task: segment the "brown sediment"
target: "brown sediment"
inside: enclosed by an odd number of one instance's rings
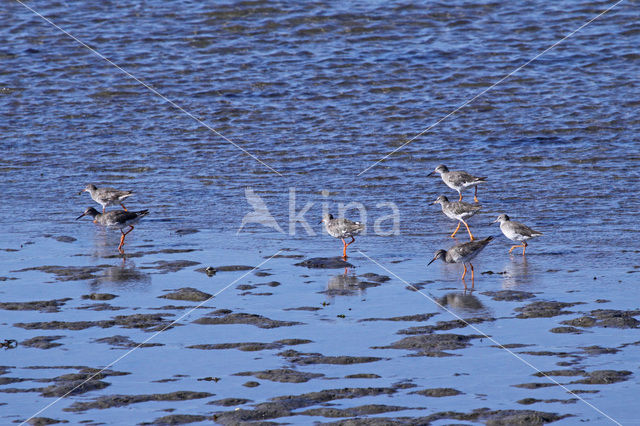
[[[555,403],[570,404],[575,403],[580,400],[578,398],[562,399],[547,399],[545,400],[533,398],[526,398],[516,401],[516,402],[523,405],[530,405],[536,403]]]
[[[532,293],[523,291],[509,290],[501,290],[499,291],[486,291],[479,294],[485,295],[490,297],[496,301],[522,301],[536,296]]]
[[[287,311],[317,311],[323,309],[320,307],[302,306],[303,307],[289,308],[285,308],[282,310]]]
[[[258,404],[252,409],[237,409],[233,411],[222,412],[214,416],[214,420],[222,425],[238,424],[242,422],[255,421],[261,421],[294,415],[293,410],[341,399],[349,399],[386,394],[390,395],[398,391],[394,388],[344,388],[342,389],[331,389],[297,395],[274,397],[268,402]]]
[[[470,340],[483,337],[479,335],[463,335],[447,333],[441,334],[434,334],[410,336],[402,339],[387,346],[377,347],[371,347],[374,349],[404,349],[417,351],[416,355],[434,357],[449,356],[453,355],[443,351],[462,349],[470,346]]]
[[[549,330],[550,332],[559,334],[563,333],[578,334],[582,334],[584,331],[580,329],[574,327],[570,327],[566,326],[567,327],[555,327]]]
[[[226,398],[222,399],[208,402],[207,405],[233,406],[243,405],[247,403],[252,402],[252,400],[240,398]]]
[[[299,345],[313,342],[311,340],[303,339],[284,339],[270,343],[256,342],[219,343],[217,344],[200,344],[188,346],[186,348],[193,349],[213,350],[236,349],[243,351],[257,351],[273,349],[280,349],[286,346]]]
[[[25,340],[20,343],[21,346],[31,347],[41,349],[48,349],[63,345],[60,343],[55,343],[55,341],[65,337],[64,335],[57,335],[55,336],[37,336],[30,339]]]
[[[511,385],[514,387],[519,388],[530,389],[534,389],[550,387],[557,386],[557,384],[549,382],[534,382],[530,383],[527,383]]]
[[[522,307],[515,308],[515,311],[522,312],[515,317],[522,319],[533,318],[545,318],[574,313],[573,312],[561,310],[564,308],[574,306],[583,302],[572,303],[549,301],[536,301]]]
[[[584,376],[588,373],[581,369],[565,369],[563,370],[554,370],[534,373],[533,375],[537,377],[554,376],[570,377],[579,376]]]
[[[60,307],[64,305],[68,301],[73,299],[69,298],[64,298],[62,299],[57,299],[46,301],[15,302],[4,302],[0,303],[0,309],[17,311],[32,310],[37,310],[41,312],[49,312],[51,313],[60,311]]]
[[[173,300],[190,301],[198,302],[203,301],[210,299],[212,295],[194,288],[189,287],[185,287],[158,297],[159,298],[169,299]]]
[[[591,345],[593,346],[583,347],[579,348],[582,349],[586,354],[591,355],[616,354],[615,353],[619,352],[619,349],[615,348],[606,348],[595,345]]]
[[[220,266],[214,267],[215,270],[219,272],[241,271],[245,271],[255,269],[255,267],[246,265],[223,265],[225,266]]]
[[[101,338],[93,340],[94,342],[99,343],[105,343],[115,347],[122,348],[130,348],[135,347],[144,348],[153,347],[164,346],[164,344],[158,343],[137,343],[131,340],[128,336],[116,335],[109,337]]]
[[[179,260],[171,261],[160,260],[150,263],[156,266],[143,266],[139,269],[154,269],[164,273],[176,272],[188,267],[194,266],[200,264],[200,262],[191,261],[187,260]]]
[[[301,365],[316,364],[328,364],[347,365],[363,363],[368,363],[383,360],[383,358],[367,356],[325,356],[319,353],[304,353],[293,350],[288,350],[279,353],[276,355],[286,358],[288,362]]]
[[[379,375],[371,373],[357,373],[359,374],[354,374],[348,375],[343,378],[347,379],[373,379],[382,378]]]
[[[113,311],[122,310],[127,308],[122,307],[114,306],[107,303],[94,303],[96,304],[83,305],[85,306],[78,307],[75,309],[83,310],[104,311],[110,310]]]
[[[66,420],[59,420],[51,418],[43,417],[33,417],[27,421],[28,424],[32,426],[43,426],[64,423],[70,423]]]
[[[278,254],[274,256],[266,256],[263,258],[268,259],[282,258],[299,259],[304,258],[304,255],[300,254]]]
[[[367,318],[359,320],[359,322],[376,321],[413,321],[418,322],[427,321],[438,313],[427,313],[425,314],[420,314],[400,316],[396,317],[382,318]]]
[[[186,424],[196,422],[202,422],[208,420],[212,420],[211,416],[198,415],[186,414],[172,414],[170,415],[164,416],[156,419],[150,423],[143,422],[139,425],[157,425],[155,426],[173,425]]]
[[[106,409],[114,407],[120,407],[142,402],[155,401],[181,401],[206,398],[214,395],[207,392],[179,391],[163,394],[118,395],[111,395],[98,397],[91,401],[79,401],[75,402],[70,406],[62,410],[64,411],[75,412],[93,409]]]
[[[593,327],[620,328],[639,328],[640,322],[632,317],[640,315],[640,311],[636,310],[627,311],[617,310],[605,310],[599,309],[591,311],[589,315],[584,316],[570,320],[563,321],[562,324],[578,327],[588,328]]]
[[[244,383],[243,386],[251,388],[260,386],[260,383],[255,381],[248,381]]]
[[[111,300],[119,296],[116,295],[107,293],[91,293],[87,295],[82,295],[81,298],[87,300],[95,300],[102,301]]]
[[[381,405],[368,405],[357,407],[341,409],[330,407],[324,407],[307,410],[301,413],[294,410],[335,400],[340,399],[379,395],[381,393],[392,394],[396,390],[392,388],[347,388],[315,392],[301,395],[272,398],[270,402],[259,404],[254,409],[238,409],[221,413],[214,415],[214,421],[222,425],[241,424],[248,422],[262,422],[266,420],[292,416],[298,414],[331,417],[354,416],[354,418],[323,424],[328,425],[370,426],[374,425],[385,426],[415,424],[430,424],[439,420],[449,420],[482,422],[494,426],[500,425],[533,424],[539,425],[553,422],[571,416],[530,410],[492,410],[485,408],[473,410],[469,413],[462,413],[450,411],[436,413],[422,417],[399,417],[395,418],[381,417],[360,417],[365,415],[393,411],[403,410],[412,408]]]
[[[382,283],[386,282],[390,280],[390,277],[389,277],[385,275],[381,275],[374,273],[369,272],[371,273],[367,273],[359,275],[359,277],[361,277],[373,282]]]
[[[163,329],[171,323],[163,317],[168,316],[172,316],[172,314],[166,313],[161,314],[136,314],[125,316],[117,316],[110,320],[88,321],[75,321],[71,322],[57,321],[22,323],[15,323],[14,326],[30,330],[34,329],[51,330],[58,329],[81,330],[92,327],[109,328],[115,326],[119,326],[125,328],[139,328],[148,331],[157,331]]]
[[[236,285],[236,289],[243,291],[254,289],[257,287],[254,285],[245,284],[241,284],[237,286]]]
[[[95,273],[101,271],[102,269],[111,267],[111,265],[83,266],[66,266],[46,265],[44,266],[30,267],[10,272],[17,272],[40,271],[55,275],[57,280],[62,281],[86,280],[99,278]]]
[[[430,389],[426,389],[418,391],[411,392],[411,394],[417,394],[430,397],[443,397],[454,396],[459,395],[464,393],[452,388],[432,388]]]
[[[628,380],[630,375],[632,375],[632,371],[623,370],[619,371],[613,370],[598,370],[586,373],[587,377],[583,379],[571,382],[573,384],[610,384]]]
[[[130,373],[107,370],[102,371],[94,368],[71,367],[69,368],[79,369],[79,373],[71,373],[65,374],[49,379],[38,379],[39,382],[52,382],[55,383],[46,387],[22,389],[8,388],[0,390],[0,392],[10,393],[25,392],[40,392],[42,396],[49,397],[59,397],[69,395],[77,395],[96,390],[104,389],[111,384],[101,380],[110,376],[120,376],[130,374]]]
[[[282,321],[270,319],[257,314],[239,313],[233,313],[229,310],[217,310],[192,322],[192,323],[209,325],[226,324],[245,324],[267,329],[288,326],[299,325],[303,323],[292,321]]]
[[[296,412],[297,415],[317,416],[328,417],[349,417],[356,416],[356,417],[382,413],[406,410],[425,409],[421,407],[417,408],[398,406],[392,406],[380,404],[369,404],[365,405],[347,408],[343,408],[325,407],[309,409],[301,412]]]
[[[316,269],[339,269],[347,267],[353,267],[353,265],[339,257],[320,257],[316,258],[311,258],[293,265]]]
[[[578,355],[574,353],[566,352],[541,351],[523,351],[518,353],[536,356],[553,356],[562,358],[569,357],[577,357]]]
[[[252,376],[259,379],[285,383],[303,383],[315,378],[324,377],[324,374],[303,372],[290,369],[270,369],[272,370],[257,371],[239,372],[232,375],[237,376]]]
[[[399,330],[396,334],[407,335],[430,334],[436,331],[445,331],[458,328],[463,328],[469,325],[489,321],[495,321],[495,318],[489,318],[475,317],[473,318],[459,319],[447,321],[438,321],[435,325],[431,325],[411,327],[407,329]]]

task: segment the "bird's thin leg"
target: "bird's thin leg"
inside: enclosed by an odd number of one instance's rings
[[[352,236],[351,235],[352,241],[346,244],[347,247],[354,242],[355,242],[355,238]]]
[[[474,201],[477,203],[478,203],[477,192],[477,184],[475,187],[474,197]]]
[[[472,264],[473,263],[470,263],[471,271],[472,282],[472,286],[473,288],[474,278],[474,268]]]
[[[459,222],[457,227],[453,233],[450,237],[453,238],[454,238],[454,237],[460,228],[461,224],[460,222]]]
[[[106,206],[103,205],[103,210],[102,214],[105,214]]]
[[[525,252],[527,245],[526,241],[523,241],[523,252],[522,254],[524,257],[525,253]]]
[[[118,250],[121,254],[125,251],[121,248],[123,247],[126,234],[121,230],[121,236],[120,243],[118,247]]]
[[[343,246],[343,259],[346,260],[347,258],[346,251],[347,247],[347,243],[345,242],[344,238],[342,238]]]
[[[467,269],[466,264],[463,263],[464,271],[462,276],[461,278],[463,281],[466,275],[467,271]]]
[[[511,247],[509,251],[509,255],[515,248],[524,247],[524,245],[523,245],[515,245]]]
[[[129,224],[130,228],[126,233],[124,233],[122,234],[126,235],[131,232],[134,228],[131,224],[130,226]],[[120,231],[122,232],[122,230]]]
[[[459,192],[459,200],[457,201],[462,201],[462,195],[461,191],[457,191]]]
[[[465,222],[461,222],[465,225],[470,237],[470,240],[473,241],[474,239],[474,238],[469,228],[467,223]]]
[[[122,204],[124,203],[120,203],[120,204],[122,207],[124,211],[128,211],[126,207]]]

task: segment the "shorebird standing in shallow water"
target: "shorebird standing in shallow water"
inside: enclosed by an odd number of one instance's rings
[[[93,222],[109,228],[119,228],[122,234],[118,248],[118,250],[122,255],[124,252],[123,248],[125,236],[133,230],[134,226],[138,221],[149,213],[148,209],[134,212],[120,210],[112,211],[105,213],[99,213],[94,207],[89,207],[84,213],[76,218],[77,220],[87,215],[91,216],[93,218]],[[127,232],[122,231],[125,227],[130,227]]]
[[[79,194],[83,192],[89,192],[92,199],[103,207],[103,214],[105,213],[105,209],[107,206],[111,206],[119,204],[126,211],[127,211],[126,207],[122,204],[123,200],[134,194],[132,191],[123,191],[108,187],[97,188],[94,184],[88,184]]]
[[[494,237],[490,236],[482,240],[477,240],[455,245],[448,250],[441,249],[437,251],[432,259],[427,266],[440,258],[446,263],[462,263],[464,267],[464,271],[461,278],[464,282],[467,270],[466,264],[468,263],[471,267],[472,287],[474,282],[474,269],[471,262],[486,246]]]
[[[481,206],[459,201],[450,202],[446,196],[440,195],[433,204],[440,204],[445,215],[450,218],[459,221],[458,226],[451,236],[453,238],[460,228],[461,224],[464,224],[472,242],[474,238],[465,219],[468,219],[478,212],[481,208]]]
[[[325,227],[329,235],[335,238],[340,238],[343,243],[343,260],[347,259],[346,251],[348,246],[354,242],[355,240],[354,236],[358,234],[364,229],[364,225],[359,222],[355,222],[344,218],[335,218],[330,214],[325,214],[321,222],[325,224]],[[349,238],[353,239],[348,243],[345,242],[345,238]]]
[[[516,248],[521,247],[523,248],[523,256],[525,255],[525,251],[528,244],[527,244],[526,240],[544,235],[542,233],[534,230],[519,222],[511,221],[508,215],[502,213],[493,223],[499,222],[502,233],[509,239],[513,241],[520,241],[523,243],[519,245],[514,245],[510,248],[509,253]]]
[[[431,172],[428,176],[432,176],[435,173],[439,173],[444,183],[449,187],[455,190],[459,193],[459,201],[462,201],[462,190],[472,186],[475,187],[474,197],[474,201],[478,203],[477,194],[477,185],[486,182],[487,178],[485,177],[476,177],[464,171],[451,171],[444,165],[438,165],[435,170]]]

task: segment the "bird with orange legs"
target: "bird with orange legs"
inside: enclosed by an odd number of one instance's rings
[[[509,216],[505,214],[501,214],[493,223],[499,222],[502,233],[509,239],[513,241],[520,241],[522,244],[512,246],[509,251],[509,255],[515,248],[523,247],[522,255],[524,256],[526,248],[528,245],[526,241],[529,239],[544,235],[540,232],[536,231],[525,225],[519,222],[510,220]]]
[[[355,242],[354,236],[358,234],[364,230],[365,226],[359,222],[355,222],[345,218],[335,218],[330,214],[325,214],[322,219],[321,223],[324,223],[326,231],[330,236],[341,239],[343,243],[343,253],[342,257],[345,261],[347,257],[346,251],[348,246]],[[351,242],[347,243],[344,238],[351,238]]]
[[[149,213],[148,209],[134,212],[119,210],[112,211],[105,213],[100,213],[94,207],[89,207],[84,213],[76,218],[77,220],[87,215],[91,216],[93,218],[93,222],[109,228],[114,228],[119,229],[122,235],[119,243],[118,250],[121,254],[125,254],[123,249],[125,237],[134,229],[134,225],[138,223],[141,219]],[[129,228],[125,233],[123,229],[129,226]]]
[[[123,205],[123,201],[134,193],[131,191],[123,191],[108,187],[101,187],[99,188],[92,184],[88,184],[79,194],[83,192],[89,192],[91,198],[103,207],[103,215],[107,206],[111,206],[119,204],[126,212],[127,208]]]
[[[464,224],[468,232],[471,241],[475,240],[466,221],[480,210],[481,206],[476,204],[476,205],[460,201],[456,201],[450,202],[446,196],[440,195],[434,202],[433,204],[440,204],[444,214],[451,219],[458,220],[459,222],[457,227],[451,236],[453,239],[460,228],[461,224]]]
[[[485,177],[476,177],[464,171],[451,171],[444,165],[438,165],[434,170],[426,176],[431,176],[437,173],[439,173],[444,183],[449,187],[455,190],[459,193],[459,201],[462,201],[462,191],[467,188],[471,187],[475,187],[474,197],[474,201],[478,203],[477,194],[477,185],[486,182],[487,178]]]
[[[493,239],[492,235],[482,240],[476,240],[464,243],[458,244],[447,250],[441,249],[437,251],[432,259],[427,266],[428,266],[436,260],[439,259],[446,263],[462,263],[464,268],[463,274],[461,278],[463,282],[467,272],[467,264],[470,265],[471,270],[472,288],[474,283],[474,270],[473,265],[471,262],[488,244]]]

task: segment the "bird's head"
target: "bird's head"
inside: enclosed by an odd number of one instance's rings
[[[100,214],[95,208],[91,207],[90,207],[86,209],[84,213],[77,217],[76,220],[77,220],[87,215],[89,215],[93,218]]]
[[[441,250],[436,251],[433,258],[428,264],[427,266],[428,266],[435,261],[440,258],[444,258],[446,255],[446,251],[443,249],[439,249]]]
[[[432,203],[435,204],[442,204],[449,201],[447,197],[443,195],[441,195]]]

